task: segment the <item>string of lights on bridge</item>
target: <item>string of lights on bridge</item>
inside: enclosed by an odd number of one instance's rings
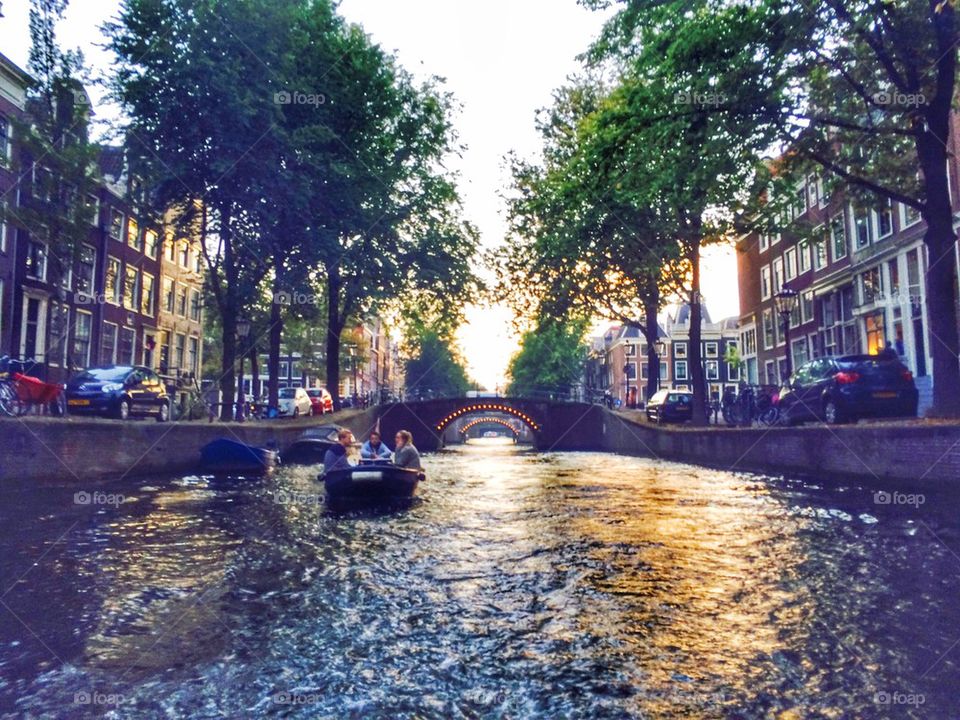
[[[475,427],[487,423],[494,423],[499,424],[511,430],[514,434],[519,435],[521,432],[507,421],[501,418],[491,417],[485,417],[473,420],[472,420],[459,430],[460,434],[465,434]]]
[[[468,414],[479,412],[501,412],[512,415],[522,420],[536,432],[539,432],[540,426],[529,416],[521,411],[507,405],[490,403],[483,403],[468,406],[457,410],[447,416],[436,425],[437,431],[442,431],[449,423],[458,418]]]

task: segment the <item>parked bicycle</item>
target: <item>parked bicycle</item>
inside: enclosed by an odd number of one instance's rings
[[[4,356],[0,358],[0,413],[13,417],[19,417],[32,411],[47,412],[55,416],[63,416],[65,412],[64,386],[60,384],[48,383],[27,374],[27,363]]]
[[[725,422],[730,426],[750,427],[755,423],[764,426],[770,426],[778,423],[780,414],[778,403],[779,393],[778,388],[771,386],[754,386],[742,383],[738,393],[732,389],[725,390],[721,403],[721,411]]]

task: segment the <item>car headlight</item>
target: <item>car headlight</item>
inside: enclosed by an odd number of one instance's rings
[[[108,393],[116,392],[122,390],[124,386],[120,383],[107,383],[102,386],[102,391]]]

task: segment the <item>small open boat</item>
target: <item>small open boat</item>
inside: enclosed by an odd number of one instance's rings
[[[317,478],[324,482],[328,503],[337,507],[350,506],[392,505],[410,501],[413,497],[419,482],[425,478],[424,471],[403,468],[387,463],[366,463],[351,468],[334,470],[322,474]]]
[[[338,443],[337,435],[340,430],[340,426],[328,424],[309,428],[303,432],[283,454],[283,464],[299,464],[306,465],[323,463],[326,451]]]
[[[217,475],[262,475],[272,471],[279,462],[279,453],[273,449],[256,447],[226,438],[220,438],[209,443],[201,449],[201,465],[204,471]]]

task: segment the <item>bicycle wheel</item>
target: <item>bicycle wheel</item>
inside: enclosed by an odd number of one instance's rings
[[[761,425],[770,426],[778,424],[779,418],[779,410],[777,406],[772,405],[759,415],[758,421]]]
[[[16,411],[16,407],[18,400],[10,382],[2,382],[0,385],[0,413],[9,416],[15,416],[21,414]]]

